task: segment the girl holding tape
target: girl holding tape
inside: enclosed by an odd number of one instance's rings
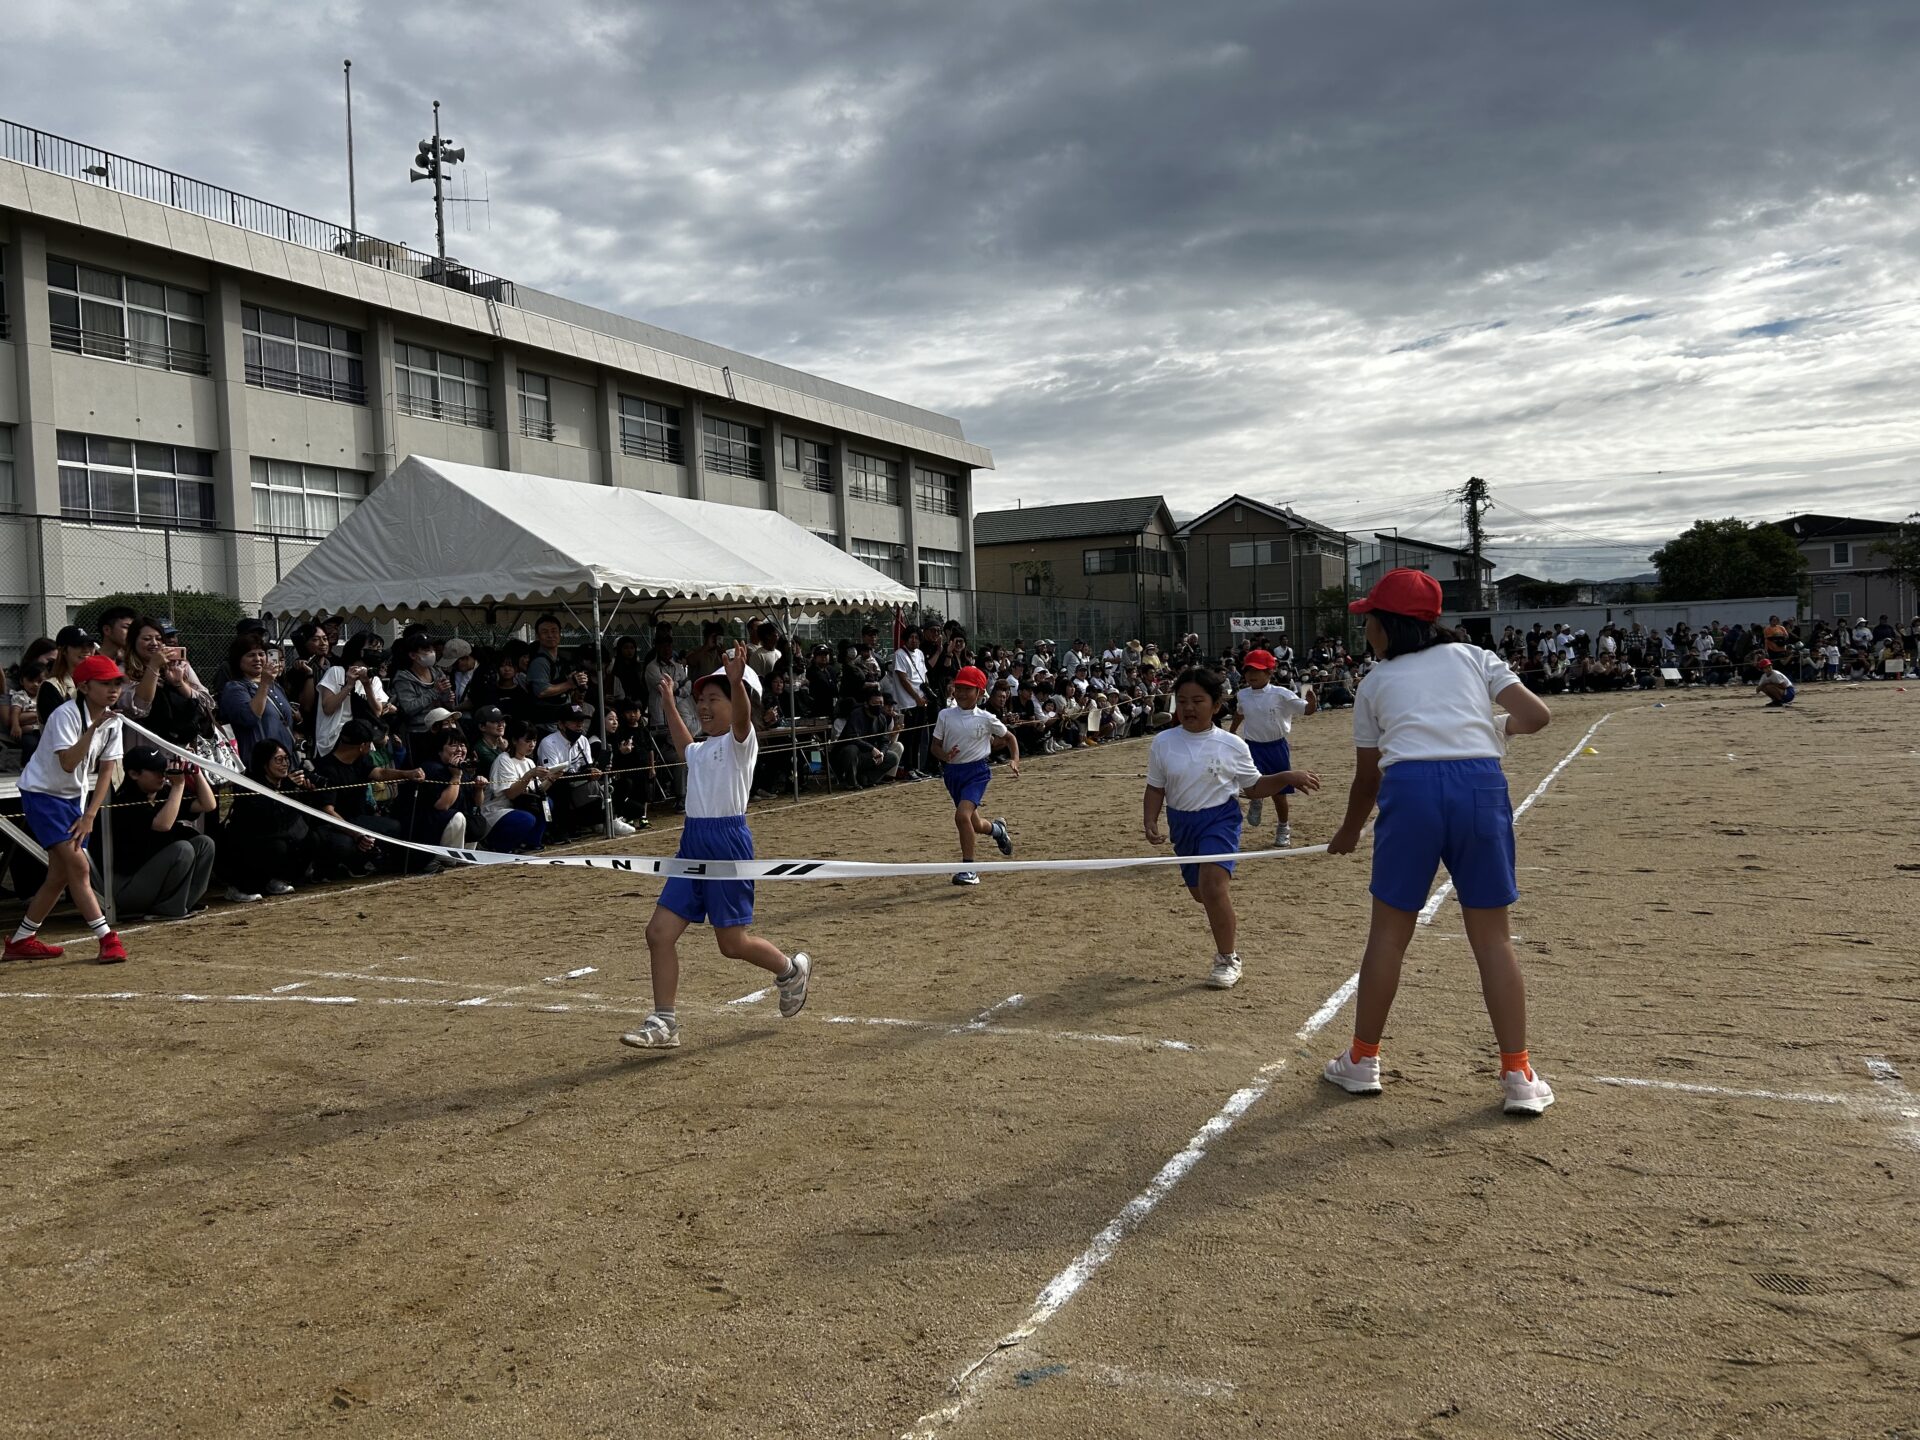
[[[1388,573],[1349,610],[1366,615],[1366,640],[1380,662],[1369,673],[1355,700],[1356,771],[1345,820],[1328,846],[1330,854],[1352,853],[1377,799],[1380,811],[1373,851],[1371,926],[1360,970],[1353,1041],[1324,1068],[1324,1079],[1353,1095],[1380,1093],[1380,1043],[1408,945],[1440,862],[1446,864],[1458,898],[1498,1042],[1505,1112],[1537,1115],[1555,1100],[1551,1088],[1531,1068],[1527,1049],[1525,987],[1509,934],[1509,908],[1517,897],[1512,813],[1501,761],[1509,736],[1535,733],[1548,725],[1551,712],[1495,653],[1457,642],[1435,625],[1442,607],[1441,585],[1425,572],[1401,568]]]
[[[1263,777],[1245,740],[1215,725],[1225,690],[1220,675],[1199,666],[1182,671],[1174,685],[1175,725],[1156,734],[1149,752],[1144,807],[1144,833],[1149,844],[1162,843],[1159,821],[1164,806],[1177,855],[1228,855],[1238,851],[1242,826],[1241,795],[1254,800],[1281,793],[1287,786],[1310,793],[1320,787],[1319,777],[1305,770],[1284,770]],[[1217,951],[1206,983],[1212,988],[1231,988],[1242,976],[1242,962],[1236,951],[1237,918],[1229,893],[1232,859],[1179,867],[1192,898],[1205,908]]]
[[[685,767],[686,821],[677,855],[681,859],[751,860],[755,851],[745,814],[759,749],[753,721],[760,690],[759,677],[749,666],[746,645],[736,643],[726,653],[721,669],[694,680],[694,700],[703,735],[696,740],[673,702],[671,678],[661,680],[662,705],[672,740]],[[812,963],[804,952],[789,958],[769,941],[749,933],[755,888],[752,881],[696,879],[676,876],[667,880],[645,932],[649,950],[654,1006],[639,1028],[620,1037],[631,1048],[676,1048],[681,1042],[676,1006],[679,966],[677,943],[692,924],[711,924],[722,955],[758,966],[774,975],[783,1019],[798,1014],[806,1001]]]

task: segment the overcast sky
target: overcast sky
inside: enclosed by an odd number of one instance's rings
[[[1572,548],[1585,539],[1658,542],[1699,515],[1769,517],[1806,509],[1894,518],[1920,508],[1920,107],[1913,104],[1920,12],[1909,0],[1509,0],[1180,0],[852,0],[573,0],[452,6],[41,0],[12,8],[0,61],[0,113],[331,219],[347,215],[339,60],[353,57],[361,228],[430,249],[431,204],[405,171],[434,97],[494,206],[449,248],[480,268],[955,415],[999,463],[977,486],[977,508],[1156,492],[1189,515],[1238,490],[1337,525],[1459,536],[1442,492],[1476,473],[1492,482],[1502,570],[1611,576],[1645,569],[1646,546]]]

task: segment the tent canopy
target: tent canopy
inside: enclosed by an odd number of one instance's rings
[[[914,593],[776,512],[484,468],[411,456],[266,595],[263,608],[284,617],[331,612],[374,618],[453,612],[483,615],[500,607],[590,606],[596,599],[641,601],[653,613],[769,608],[789,604],[811,610],[879,607],[914,603]]]

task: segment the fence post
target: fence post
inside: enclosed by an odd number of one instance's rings
[[[162,530],[165,565],[165,581],[166,587],[168,619],[176,623],[175,614],[173,562],[171,542],[172,529]]]

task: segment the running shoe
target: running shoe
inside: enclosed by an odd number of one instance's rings
[[[1011,857],[1014,852],[1014,847],[1004,818],[997,818],[992,823],[990,834],[1003,856]]]
[[[109,931],[107,935],[100,939],[97,964],[112,964],[125,962],[130,958],[120,936],[115,931]]]
[[[1250,801],[1246,817],[1246,823],[1251,826],[1258,826],[1263,822],[1264,810],[1264,799],[1256,798]]]
[[[295,893],[295,888],[288,882],[275,878],[266,882],[264,889],[267,895],[276,896],[283,896]]]
[[[1555,1102],[1555,1097],[1549,1085],[1535,1071],[1503,1071],[1501,1078],[1504,1093],[1503,1112],[1509,1114],[1538,1115]]]
[[[1352,1058],[1350,1049],[1343,1049],[1338,1056],[1327,1062],[1323,1070],[1323,1079],[1352,1095],[1376,1095],[1381,1093],[1380,1066],[1378,1055],[1358,1060]]]
[[[225,896],[226,900],[233,903],[254,903],[262,900],[262,894],[245,891],[237,886],[228,888]]]
[[[59,958],[64,954],[64,948],[46,943],[35,934],[22,939],[8,941],[0,955],[0,959],[7,961],[20,961]]]
[[[615,838],[622,838],[633,835],[636,831],[636,827],[627,821],[616,817],[612,825],[612,833]]]
[[[980,884],[980,879],[977,873],[970,871],[962,871],[954,875],[951,883],[956,886],[976,886]]]
[[[630,1047],[643,1049],[676,1048],[680,1045],[680,1031],[676,1020],[670,1020],[656,1013],[647,1015],[638,1029],[624,1034],[619,1038],[622,1044]]]
[[[1274,848],[1281,849],[1291,848],[1292,842],[1292,833],[1290,823],[1281,823],[1276,830],[1274,840]]]
[[[1216,954],[1206,983],[1210,988],[1227,989],[1237,984],[1242,977],[1243,969],[1241,959],[1236,953],[1231,955]]]
[[[799,1013],[806,1003],[811,967],[810,957],[803,952],[791,956],[792,973],[788,978],[775,981],[779,994],[779,1010],[782,1018],[790,1018]]]

